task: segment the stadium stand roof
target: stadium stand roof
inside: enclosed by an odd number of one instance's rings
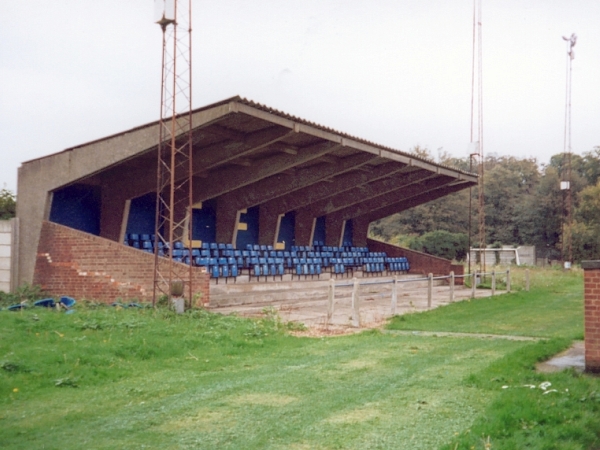
[[[214,201],[216,212],[216,241],[235,243],[240,212],[259,205],[258,242],[272,244],[276,241],[282,215],[294,211],[296,243],[306,246],[313,239],[316,218],[325,218],[328,242],[337,243],[347,221],[352,219],[359,246],[365,239],[370,222],[475,185],[477,181],[476,175],[430,161],[419,156],[380,145],[301,119],[240,97],[233,97],[193,111],[193,141],[194,203]],[[19,221],[19,247],[18,280],[31,283],[42,220],[50,220],[56,195],[69,186],[88,188],[98,195],[97,235],[116,241],[123,240],[130,201],[156,191],[156,176],[158,123],[154,122],[130,130],[23,163],[19,170],[17,217]]]

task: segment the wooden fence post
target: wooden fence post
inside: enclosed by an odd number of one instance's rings
[[[491,275],[491,295],[493,296],[495,295],[496,285],[496,274],[495,270],[492,270]]]
[[[393,317],[396,313],[397,303],[397,292],[398,278],[399,277],[395,276],[394,277],[392,285],[391,302],[391,314]]]
[[[361,327],[360,321],[359,300],[360,300],[359,295],[359,284],[358,280],[355,276],[353,279],[352,306],[352,325],[355,327]]]
[[[454,300],[454,296],[455,280],[455,276],[454,271],[451,271],[450,274],[450,299],[449,297],[450,302],[453,302]]]
[[[430,309],[432,304],[432,298],[433,278],[433,274],[429,272],[428,277],[428,281],[427,300],[427,305],[428,309]]]
[[[331,322],[333,315],[334,311],[335,291],[335,280],[332,278],[330,278],[329,282],[328,299],[327,320],[327,324],[328,326]]]

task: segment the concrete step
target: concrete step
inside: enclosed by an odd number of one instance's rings
[[[266,282],[246,281],[239,279],[235,282],[211,284],[210,291],[210,307],[223,307],[245,305],[262,305],[267,306],[274,303],[283,304],[318,301],[327,299],[330,281],[327,277],[319,279],[303,279],[291,281],[284,276],[283,280],[278,280]],[[360,278],[361,286],[361,296],[385,296],[390,295],[392,277],[370,277]],[[415,281],[399,283],[398,294],[404,296],[411,292],[425,292],[427,285],[427,281]],[[340,278],[335,280],[336,286],[336,298],[350,298],[352,293],[352,278]],[[402,275],[397,278],[403,281],[423,277],[416,275]],[[445,285],[444,281],[434,280],[434,286]]]

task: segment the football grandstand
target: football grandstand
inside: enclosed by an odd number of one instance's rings
[[[16,283],[38,283],[50,294],[74,296],[112,302],[118,299],[149,300],[153,296],[155,258],[172,257],[175,263],[192,267],[195,291],[208,301],[211,289],[230,285],[325,280],[332,278],[377,277],[408,273],[461,274],[461,268],[451,262],[368,238],[369,223],[477,184],[476,175],[324,127],[237,96],[192,111],[193,143],[193,206],[191,211],[175,211],[191,220],[190,232],[165,243],[156,241],[158,123],[154,122],[21,164],[19,170],[17,216],[18,224],[17,251],[13,261]]]

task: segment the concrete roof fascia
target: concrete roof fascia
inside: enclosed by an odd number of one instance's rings
[[[345,142],[348,142],[348,146],[353,146],[349,143],[354,142],[364,144],[370,148],[374,148],[378,151],[387,151],[398,155],[402,155],[414,161],[418,161],[438,167],[447,169],[457,173],[477,177],[477,175],[454,167],[435,162],[408,152],[405,152],[375,143],[323,126],[289,114],[250,100],[237,96],[229,100],[241,103],[270,114],[288,118],[296,123],[305,125],[321,131],[327,132],[336,136],[340,136]],[[363,151],[370,151],[364,148]]]
[[[233,102],[227,101],[192,111],[192,128],[204,127],[210,124],[235,111],[232,107]],[[48,158],[82,149],[107,141],[122,137],[126,135],[133,134],[130,138],[134,138],[141,133],[145,133],[148,128],[157,128],[159,121],[155,121],[124,131],[72,147],[60,151],[22,162],[22,165],[32,162]],[[141,147],[137,146],[129,157],[134,157],[139,153],[144,152],[156,146],[156,142],[150,147],[144,142]],[[126,157],[115,162],[121,162]]]
[[[291,129],[298,133],[303,133],[333,142],[353,149],[378,155],[383,158],[461,179],[476,182],[477,175],[422,159],[413,155],[366,141],[276,110],[243,98],[239,96],[235,96],[192,111],[192,124],[193,128],[205,127],[232,113],[242,113]],[[125,153],[119,152],[99,170],[114,164],[131,158],[154,147],[145,140],[136,145],[136,134],[145,134],[146,129],[158,126],[158,120],[150,123],[80,145],[66,149],[62,151],[23,162],[22,165],[35,161],[89,147],[101,142],[123,137],[132,134],[127,140],[134,143]]]

